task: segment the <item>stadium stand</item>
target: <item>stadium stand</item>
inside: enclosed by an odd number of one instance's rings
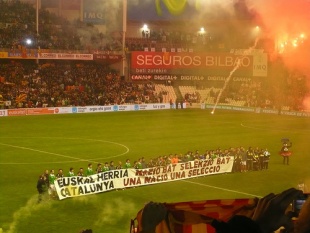
[[[230,85],[226,88],[204,85],[199,86],[194,82],[174,82],[169,84],[142,82],[138,84],[130,80],[122,80],[119,74],[106,65],[93,62],[71,62],[67,61],[62,64],[47,60],[38,64],[33,61],[6,59],[1,59],[0,68],[0,89],[1,101],[0,108],[58,106],[110,104],[175,102],[177,99],[181,98],[190,104],[198,104],[203,103],[214,104],[217,100],[221,104],[240,106],[270,108],[288,110],[303,110],[303,101],[309,93],[309,89],[305,88],[305,76],[297,73],[289,75],[286,86],[281,89],[277,88],[277,84],[254,81],[244,82],[237,85]],[[63,17],[59,17],[43,9],[40,10],[39,35],[36,31],[35,22],[35,10],[32,5],[18,1],[0,1],[0,51],[20,52],[37,50],[57,52],[61,51],[82,53],[86,51],[99,53],[106,51],[121,51],[121,43],[119,39],[100,33],[96,28],[79,21],[70,22]],[[226,45],[219,46],[223,41],[184,31],[172,27],[168,29],[154,29],[149,35],[142,37],[127,37],[126,42],[127,52],[134,51],[161,51],[173,49],[184,51],[199,49],[199,51],[223,51],[223,48],[230,50]],[[26,44],[25,39],[31,39],[32,43]]]
[[[161,93],[163,97],[163,101],[161,102],[168,103],[171,101],[174,103],[176,101],[177,97],[175,92],[173,86],[169,86],[161,84],[156,84],[155,87],[155,93],[159,94]]]

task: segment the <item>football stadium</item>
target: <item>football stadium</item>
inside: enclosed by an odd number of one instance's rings
[[[1,0],[0,8],[0,233],[28,233],[56,232],[75,233],[124,232],[189,233],[216,232],[211,222],[215,219],[227,221],[235,215],[246,216],[257,222],[254,217],[260,200],[270,193],[279,194],[291,188],[301,197],[306,197],[310,192],[310,97],[310,41],[309,20],[310,2],[305,0],[279,2],[260,0],[211,1],[195,0],[117,0],[113,1],[85,0],[70,1],[60,0]],[[280,202],[294,212],[298,222],[296,197]],[[310,232],[306,223],[303,231],[300,227],[287,232]],[[310,215],[301,211],[309,223]]]

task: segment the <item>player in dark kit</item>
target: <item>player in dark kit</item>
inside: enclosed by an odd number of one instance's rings
[[[290,140],[286,138],[285,138],[281,140],[283,144],[283,145],[280,151],[280,154],[283,158],[283,164],[289,165],[289,158],[292,154],[292,153],[289,149],[291,146],[292,148],[292,142],[290,142]]]
[[[38,202],[39,204],[42,200],[42,198],[47,189],[46,182],[46,177],[43,173],[43,175],[39,176],[39,178],[37,182],[37,186],[36,187],[39,195],[38,196]]]

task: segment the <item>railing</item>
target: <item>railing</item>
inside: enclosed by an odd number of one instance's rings
[[[12,48],[14,49],[8,48],[0,48],[0,52],[17,53],[21,53],[25,51],[28,53],[34,54],[39,53],[60,53],[79,54],[97,54],[116,55],[122,55],[122,51],[108,51],[92,49],[78,50],[70,50],[52,49],[37,49],[19,48]]]

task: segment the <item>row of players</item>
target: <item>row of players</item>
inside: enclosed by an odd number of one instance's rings
[[[251,146],[247,150],[242,147],[233,148],[222,150],[219,148],[215,150],[207,150],[203,155],[197,150],[194,152],[188,151],[185,155],[171,154],[168,156],[160,156],[155,159],[150,159],[147,163],[144,158],[145,157],[140,158],[132,164],[128,158],[124,165],[120,160],[116,166],[113,161],[103,163],[105,164],[98,163],[96,169],[93,169],[93,164],[89,163],[86,171],[81,167],[76,174],[73,167],[70,168],[67,174],[64,173],[63,169],[59,169],[56,175],[54,169],[46,170],[39,178],[37,185],[37,187],[39,194],[48,189],[50,196],[56,197],[55,185],[54,184],[55,180],[63,177],[82,176],[87,176],[111,170],[120,169],[127,169],[129,168],[142,169],[150,167],[163,166],[176,163],[207,159],[215,159],[219,157],[233,156],[234,158],[233,172],[244,172],[254,170],[259,170],[268,169],[268,165],[270,156],[270,152],[266,149],[261,149],[257,147],[254,150]]]
[[[196,160],[209,159],[215,159],[219,157],[234,156],[234,167],[233,171],[239,172],[243,172],[253,170],[257,170],[268,169],[268,165],[270,156],[270,152],[266,149],[261,149],[257,147],[254,149],[250,146],[247,151],[242,147],[234,149],[234,148],[225,150],[223,154],[220,148],[214,151],[206,151],[206,153],[200,156],[198,150],[194,153],[189,151],[185,156],[176,154],[167,156],[161,156],[154,160],[152,158],[147,164],[144,157],[140,158],[132,164],[128,158],[123,166],[121,161],[119,161],[118,165],[114,165],[114,161],[104,163],[104,166],[100,163],[97,164],[97,167],[94,171],[92,163],[89,163],[85,175],[84,173],[84,169],[80,168],[76,175],[72,166],[66,176],[68,177],[77,176],[89,176],[94,174],[117,169],[126,169],[130,168],[141,169],[158,166],[163,166],[176,163],[185,162]],[[59,169],[57,174],[55,175],[53,168],[50,172],[47,169],[44,174],[46,177],[47,182],[53,183],[55,179],[64,177],[63,169]]]

